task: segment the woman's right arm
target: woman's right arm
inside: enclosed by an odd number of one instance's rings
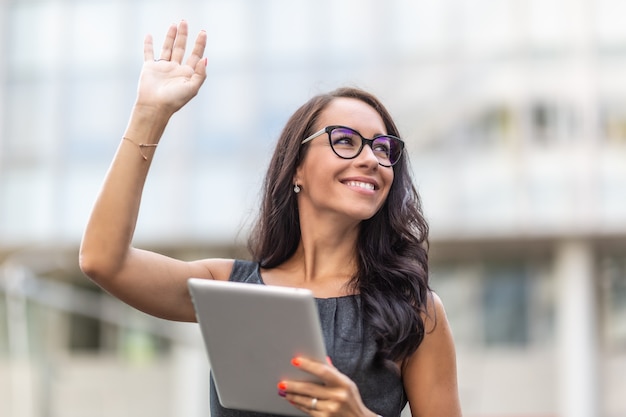
[[[132,111],[129,122],[95,203],[82,239],[79,259],[81,270],[102,288],[123,301],[149,314],[173,320],[193,321],[195,317],[187,287],[187,277],[227,279],[233,260],[206,260],[187,262],[131,247],[140,205],[143,188],[156,147],[171,116],[196,95],[206,76],[206,58],[202,57],[206,43],[206,33],[202,32],[198,35],[191,54],[183,64],[187,36],[187,24],[183,21],[177,26],[170,26],[159,57],[155,60],[152,39],[148,34],[144,43],[144,62],[138,88],[137,99]]]

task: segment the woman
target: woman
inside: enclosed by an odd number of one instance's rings
[[[294,357],[293,365],[322,379],[325,385],[281,380],[276,392],[297,408],[313,416],[398,416],[408,400],[413,416],[460,417],[454,345],[441,301],[428,287],[426,238],[428,229],[421,213],[419,200],[408,171],[404,145],[388,112],[373,96],[357,89],[343,89],[311,99],[290,118],[280,137],[265,180],[260,217],[249,241],[254,262],[212,258],[187,262],[131,247],[143,188],[153,154],[170,117],[196,95],[206,76],[206,32],[199,33],[189,58],[183,63],[188,31],[185,21],[170,27],[159,56],[155,59],[151,36],[145,37],[144,60],[137,96],[130,120],[90,217],[81,245],[80,264],[83,271],[105,290],[138,309],[158,317],[182,321],[196,320],[186,284],[188,277],[241,281],[311,289],[317,300],[329,355],[327,364]],[[248,416],[257,414],[220,408],[212,389],[212,416]]]

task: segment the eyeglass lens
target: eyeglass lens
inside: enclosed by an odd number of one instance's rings
[[[331,145],[334,151],[338,156],[348,159],[354,158],[362,151],[363,138],[359,133],[351,129],[343,127],[336,127],[329,132]],[[398,159],[402,149],[402,145],[397,138],[385,135],[374,138],[371,147],[374,154],[378,160],[382,165],[389,166],[393,165]]]

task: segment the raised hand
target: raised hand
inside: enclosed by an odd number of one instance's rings
[[[170,115],[176,112],[197,94],[206,77],[207,58],[203,58],[207,37],[206,32],[202,31],[198,34],[192,51],[187,60],[183,63],[188,35],[188,26],[186,21],[181,21],[178,26],[170,25],[159,56],[155,58],[152,35],[147,35],[144,41],[144,62],[139,82],[136,106],[156,109]]]

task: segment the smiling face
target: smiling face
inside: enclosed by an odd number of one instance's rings
[[[297,169],[294,181],[303,189],[298,196],[298,204],[301,214],[318,216],[324,213],[346,216],[354,220],[361,221],[372,217],[383,205],[389,192],[394,176],[393,168],[380,166],[370,146],[366,145],[355,159],[342,159],[334,153],[330,146],[326,132],[309,142],[304,159]],[[333,125],[340,125],[352,128],[368,139],[378,134],[386,134],[385,124],[376,110],[364,102],[353,98],[335,98],[321,113],[314,127],[314,131]]]

